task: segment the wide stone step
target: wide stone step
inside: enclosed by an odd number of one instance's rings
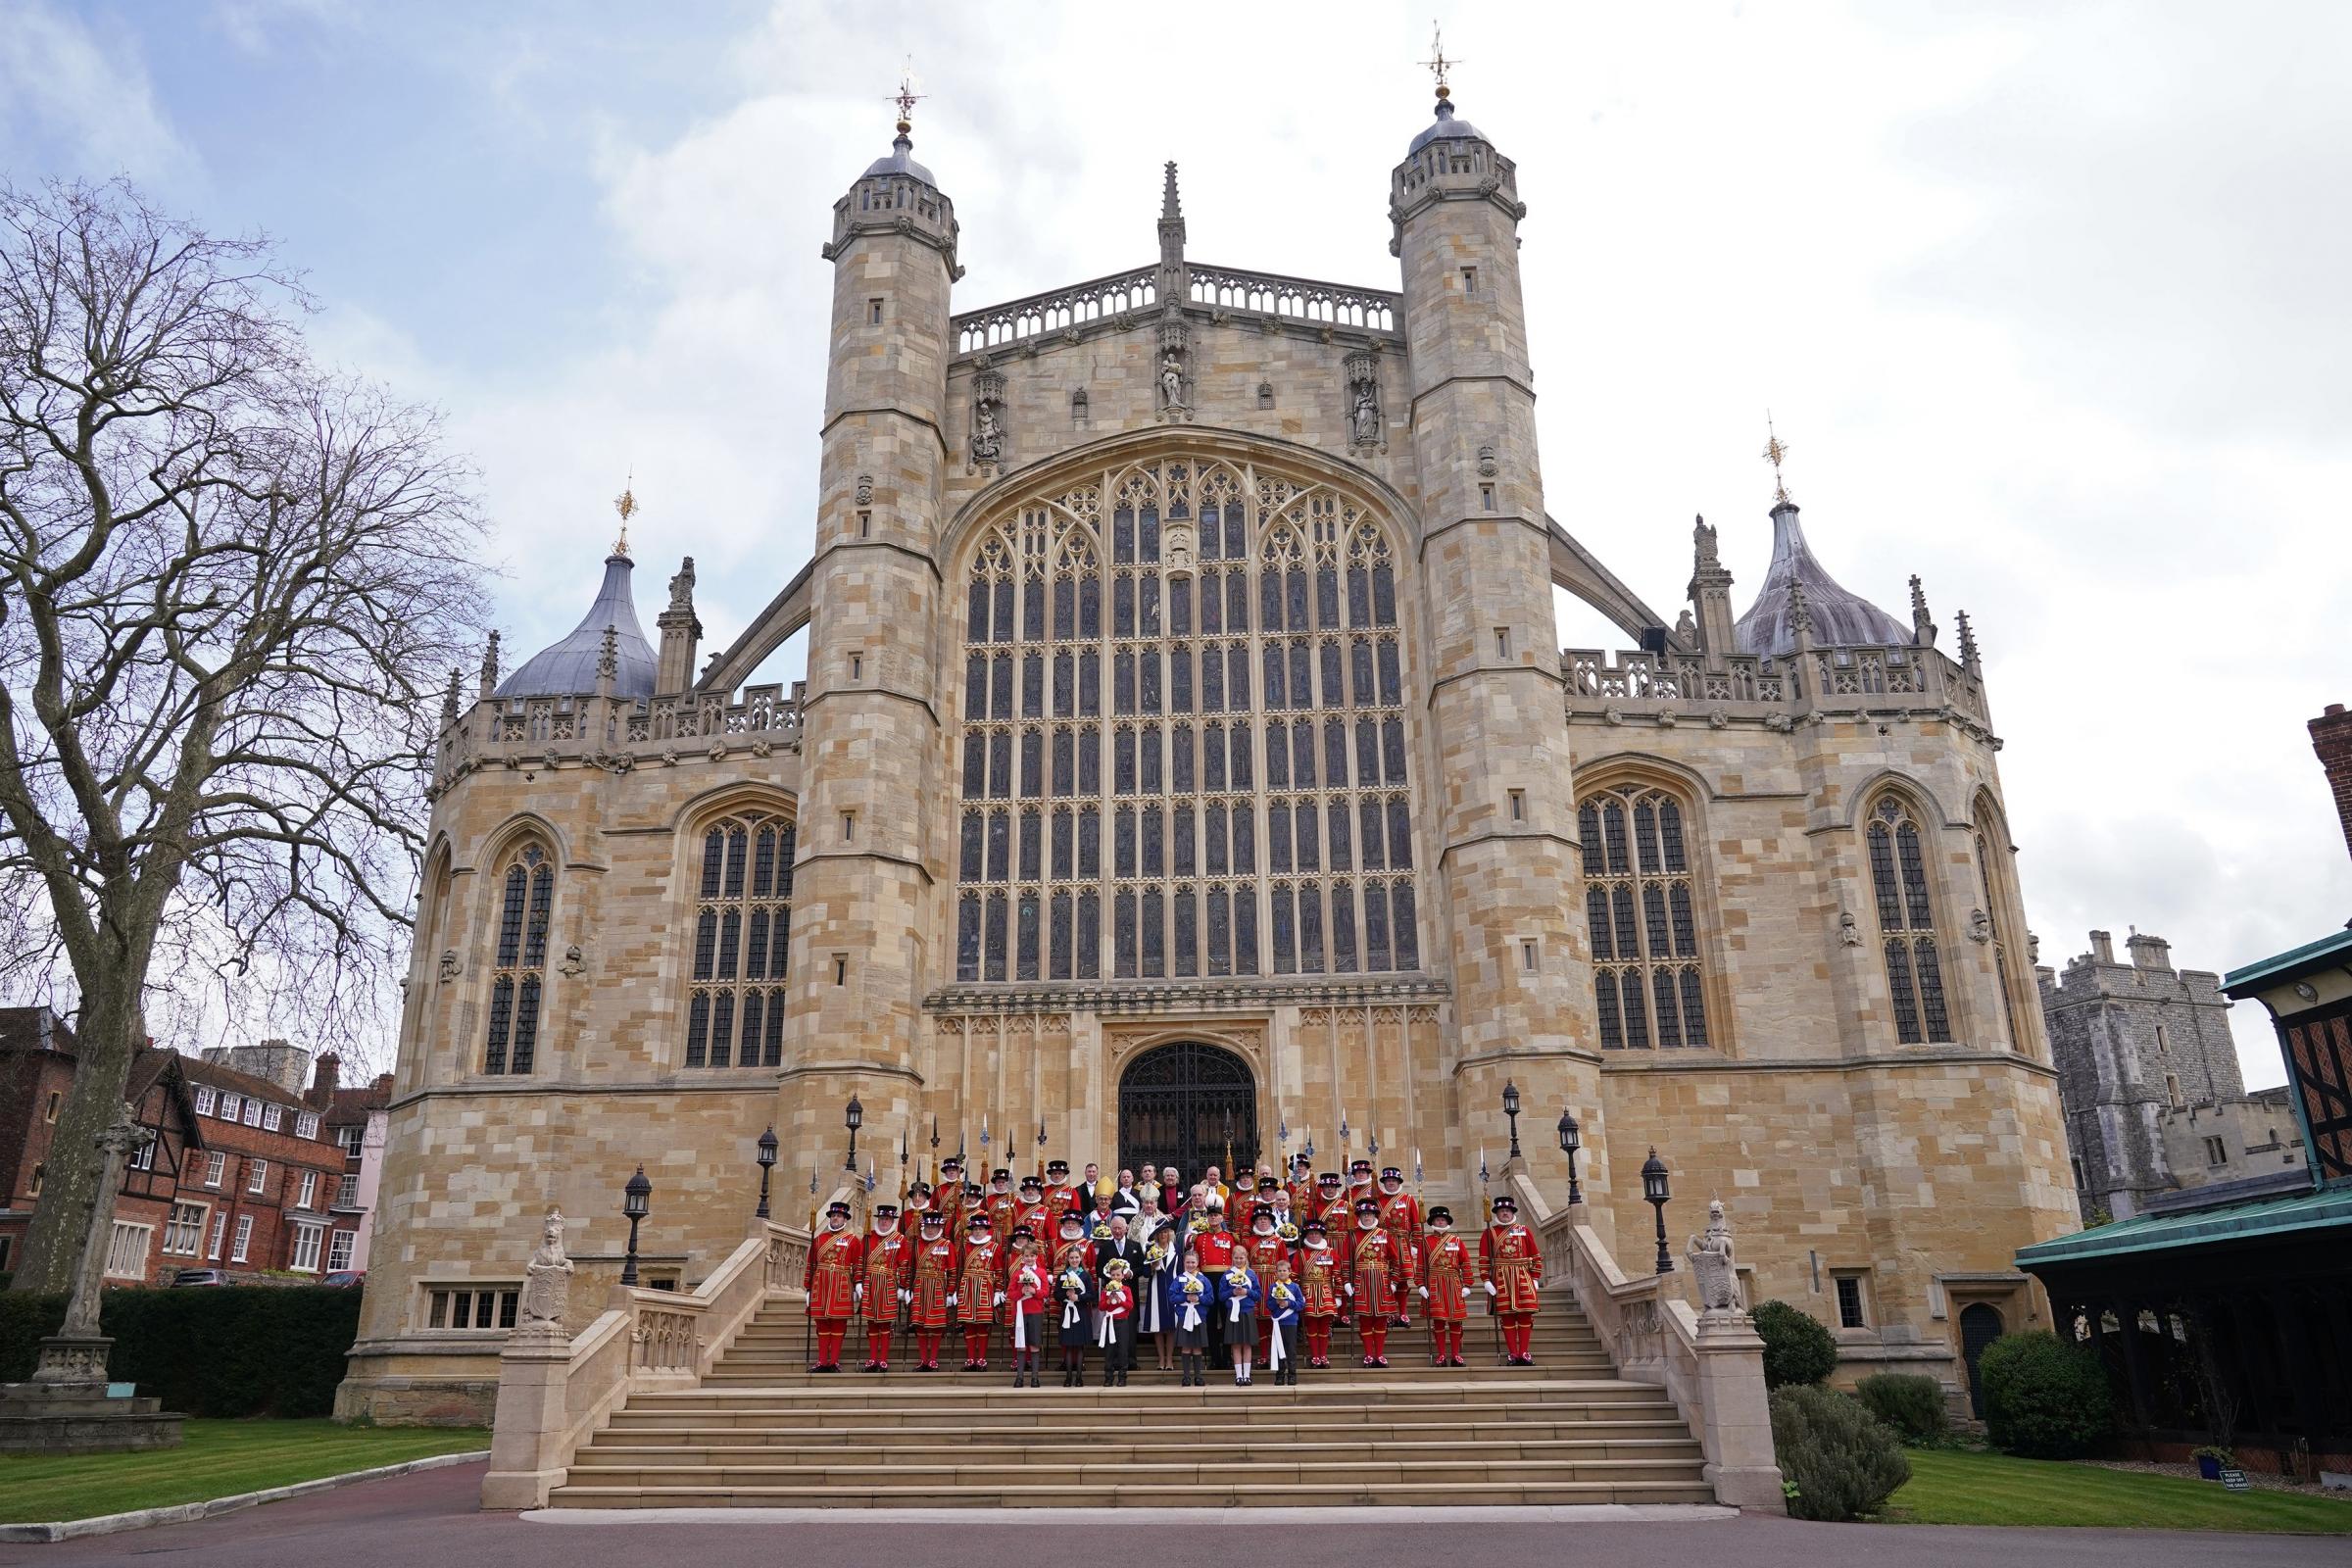
[[[552,1495],[553,1506],[590,1508],[654,1508],[750,1506],[793,1508],[1058,1507],[1200,1507],[1476,1506],[1713,1503],[1713,1488],[1695,1479],[1685,1482],[1592,1481],[1488,1482],[1481,1485],[1394,1483],[1354,1486],[1329,1484],[1019,1486],[932,1487],[886,1484],[832,1487],[561,1487]]]
[[[1236,1429],[1191,1421],[1181,1426],[1081,1422],[987,1427],[920,1418],[906,1424],[855,1428],[805,1423],[786,1425],[670,1425],[621,1419],[592,1438],[590,1448],[776,1447],[908,1445],[969,1446],[983,1432],[993,1445],[1073,1444],[1109,1447],[1132,1443],[1154,1446],[1194,1437],[1246,1435],[1251,1447],[1284,1443],[1383,1443],[1425,1442],[1449,1446],[1508,1446],[1546,1442],[1690,1442],[1688,1429],[1669,1407],[1657,1413],[1574,1420],[1425,1420],[1377,1422],[1354,1418],[1262,1422]]]
[[[625,1413],[696,1411],[733,1415],[752,1411],[773,1420],[806,1419],[818,1412],[839,1420],[871,1413],[901,1420],[910,1411],[931,1412],[947,1422],[993,1414],[1026,1420],[1075,1417],[1097,1420],[1160,1416],[1189,1421],[1250,1420],[1342,1411],[1376,1419],[1412,1419],[1415,1412],[1490,1413],[1499,1418],[1527,1419],[1558,1410],[1628,1406],[1672,1407],[1662,1391],[1650,1385],[1598,1380],[1544,1380],[1518,1384],[1443,1382],[1406,1383],[1235,1387],[1230,1383],[1189,1390],[1174,1385],[1104,1388],[1015,1390],[996,1382],[903,1391],[887,1389],[880,1380],[835,1392],[838,1387],[705,1388],[637,1394]]]
[[[1316,1485],[1357,1489],[1405,1483],[1485,1486],[1497,1468],[1482,1457],[1304,1461],[1253,1454],[1152,1462],[1102,1462],[1093,1458],[1028,1462],[1017,1472],[1021,1486],[1059,1486],[1080,1490],[1106,1487]],[[597,1465],[579,1473],[580,1485],[652,1488],[700,1487],[724,1490],[832,1488],[870,1484],[877,1476],[870,1467],[850,1463],[809,1465],[725,1464],[684,1470],[629,1464]],[[1511,1484],[1567,1483],[1687,1483],[1698,1480],[1698,1461],[1690,1459],[1603,1459],[1516,1460],[1502,1474]],[[1006,1478],[1003,1469],[977,1464],[893,1464],[880,1475],[892,1485],[940,1489],[995,1486]]]
[[[731,1469],[744,1466],[831,1467],[889,1463],[900,1467],[956,1467],[1055,1464],[1082,1452],[1087,1463],[1149,1465],[1166,1461],[1171,1450],[1161,1443],[1090,1443],[1073,1446],[1058,1434],[1013,1443],[969,1444],[936,1439],[869,1444],[773,1445],[707,1442],[687,1445],[596,1442],[578,1456],[571,1474],[584,1480],[586,1470],[709,1468]],[[1236,1458],[1251,1463],[1464,1462],[1467,1445],[1414,1438],[1333,1441],[1274,1440],[1253,1432]],[[1503,1460],[1700,1462],[1702,1455],[1696,1440],[1668,1438],[1598,1440],[1588,1438],[1530,1439],[1514,1435],[1479,1444],[1474,1451],[1487,1463]],[[1216,1448],[1215,1436],[1203,1433],[1203,1452]]]

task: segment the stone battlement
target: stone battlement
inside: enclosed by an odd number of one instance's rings
[[[1689,715],[1710,722],[1743,720],[1785,729],[1810,711],[1924,711],[1947,717],[1980,739],[1992,739],[1982,674],[1931,648],[1889,646],[1821,648],[1780,659],[1736,654],[1715,659],[1695,653],[1564,649],[1560,656],[1570,720],[1600,718],[1614,723],[1638,714],[1668,723]]]

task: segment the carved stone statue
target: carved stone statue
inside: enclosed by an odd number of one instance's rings
[[[462,970],[461,960],[456,949],[444,949],[438,960],[438,978],[440,982],[447,983],[460,977]]]
[[[1184,407],[1184,375],[1182,364],[1172,352],[1164,356],[1159,368],[1159,377],[1163,406],[1169,408]]]
[[[1852,948],[1862,946],[1862,940],[1855,915],[1849,908],[1840,907],[1838,918],[1838,938],[1842,946]]]
[[[689,556],[683,558],[680,571],[669,580],[669,608],[674,611],[691,612],[696,576],[693,557]]]
[[[1993,931],[1991,919],[1987,911],[1980,907],[1972,910],[1968,933],[1970,940],[1981,944],[1987,943],[1992,939]]]
[[[1194,568],[1194,538],[1192,525],[1187,521],[1173,520],[1163,524],[1162,550],[1168,575],[1172,578],[1188,577]]]
[[[518,1301],[516,1335],[521,1338],[562,1339],[573,1265],[564,1254],[564,1242],[565,1222],[559,1210],[551,1205],[543,1221],[542,1240],[526,1265]]]
[[[1707,1227],[1701,1235],[1690,1238],[1687,1254],[1702,1312],[1740,1310],[1740,1288],[1736,1269],[1733,1239],[1721,1200],[1715,1200],[1709,1202]]]
[[[1358,445],[1375,445],[1379,443],[1381,419],[1375,383],[1366,382],[1358,384],[1351,416],[1351,440]]]
[[[1696,634],[1695,620],[1690,608],[1685,608],[1679,615],[1676,630],[1678,638],[1686,644],[1694,643]]]
[[[993,463],[1000,460],[1002,438],[993,405],[985,400],[975,404],[971,442],[971,456],[976,463]]]
[[[565,949],[560,970],[565,977],[576,977],[584,971],[585,965],[582,950],[578,944],[569,944]]]

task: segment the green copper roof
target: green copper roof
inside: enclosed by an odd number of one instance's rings
[[[2283,979],[2299,971],[2333,966],[2343,956],[2352,956],[2352,927],[2229,973],[2220,988],[2229,995]]]
[[[2037,1265],[2071,1263],[2217,1243],[2261,1240],[2330,1227],[2343,1227],[2352,1234],[2352,1188],[2336,1188],[2203,1211],[2167,1215],[2142,1215],[2031,1246],[2016,1254],[2019,1267],[2031,1270]]]

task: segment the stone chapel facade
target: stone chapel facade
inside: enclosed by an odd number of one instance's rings
[[[1579,1118],[1590,1220],[1634,1270],[1653,1251],[1638,1170],[1653,1146],[1673,1169],[1677,1240],[1720,1195],[1739,1232],[1752,1296],[1800,1302],[1837,1328],[1852,1374],[1900,1361],[1959,1382],[1960,1322],[2038,1323],[2016,1249],[2074,1227],[2075,1201],[1978,658],[1964,618],[1948,655],[1915,584],[1908,626],[1830,579],[1780,494],[1770,572],[1743,615],[1702,521],[1686,611],[1670,625],[1546,513],[1519,273],[1515,166],[1445,100],[1390,176],[1399,289],[1348,288],[1193,261],[1169,166],[1154,263],[1042,296],[957,315],[956,211],[904,132],[834,207],[832,325],[814,558],[700,675],[690,560],[644,639],[621,549],[580,628],[501,680],[494,647],[472,702],[448,701],[365,1321],[340,1407],[394,1420],[482,1415],[537,1214],[559,1203],[584,1272],[618,1271],[621,1185],[641,1162],[655,1188],[640,1246],[645,1277],[690,1285],[738,1242],[759,1191],[754,1141],[775,1126],[777,1213],[790,1219],[842,1179],[853,1096],[881,1199],[956,1148],[996,1164],[1271,1161],[1312,1144],[1318,1169],[1372,1155],[1470,1214],[1511,1145],[1500,1092],[1518,1089],[1527,1173],[1564,1200],[1558,1113]],[[1598,606],[1640,648],[1618,653],[1554,648],[1554,584]],[[805,625],[808,675],[791,691],[741,683]]]

